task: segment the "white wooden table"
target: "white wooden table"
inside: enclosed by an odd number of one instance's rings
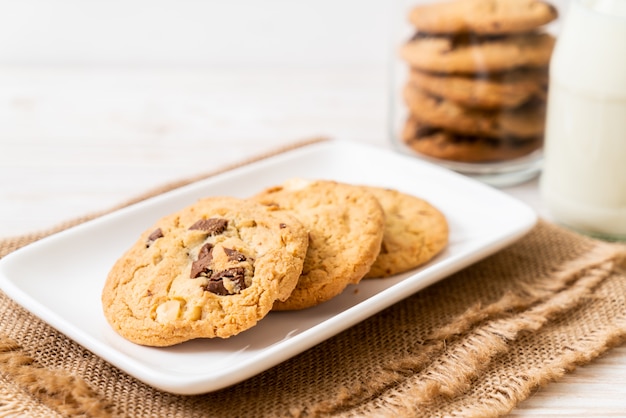
[[[179,70],[114,69],[98,70],[60,68],[43,70],[12,68],[0,69],[0,236],[5,237],[48,228],[62,221],[111,207],[157,186],[222,167],[299,140],[320,135],[391,147],[387,135],[387,80],[384,66],[331,68],[246,68]],[[626,347],[620,347],[594,362],[566,376],[563,380],[538,391],[512,412],[512,416],[626,416]],[[543,208],[535,180],[525,184],[503,190],[534,206],[542,216],[549,217]]]

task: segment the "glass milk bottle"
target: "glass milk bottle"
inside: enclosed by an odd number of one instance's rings
[[[542,197],[549,211],[556,221],[584,233],[609,239],[626,239],[626,0],[572,0],[569,10],[562,23],[562,27],[551,61],[543,172],[540,183]]]

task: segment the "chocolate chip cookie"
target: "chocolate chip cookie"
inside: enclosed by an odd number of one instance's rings
[[[421,31],[429,33],[444,34],[469,32],[485,35],[509,34],[529,31],[553,21],[559,16],[555,7],[548,3],[537,0],[455,0],[436,3],[424,4],[414,7],[409,14],[409,21]]]
[[[464,107],[450,101],[428,94],[411,84],[405,87],[404,96],[407,106],[415,119],[426,125],[443,129],[464,135],[494,137],[509,137],[524,138],[537,137],[543,133],[545,124],[545,102],[533,102],[514,109],[488,110]]]
[[[520,68],[545,68],[549,63],[556,39],[548,33],[533,32],[517,35],[489,37],[477,37],[465,34],[438,36],[418,32],[412,40],[402,45],[400,52],[402,58],[413,68],[428,72],[452,74],[468,74],[500,72]]]
[[[252,198],[278,213],[290,213],[300,221],[309,231],[309,245],[304,262],[303,270],[296,287],[289,298],[284,301],[275,301],[274,310],[295,310],[315,306],[338,295],[351,283],[358,283],[371,268],[380,250],[384,229],[384,212],[376,197],[362,187],[333,181],[293,179],[278,186],[267,189]]]
[[[411,270],[428,262],[445,248],[448,242],[448,224],[444,215],[436,208],[428,202],[415,196],[392,189],[368,186],[363,186],[378,199],[385,213],[385,225],[381,250],[365,278],[383,278]]]
[[[102,305],[106,319],[119,334],[135,343],[152,346],[167,346],[198,338],[230,337],[252,327],[270,311],[275,301],[287,299],[295,287],[301,273],[308,244],[308,232],[296,218],[287,213],[254,202],[227,197],[214,197],[204,199],[171,215],[163,217],[141,235],[138,240],[113,266],[107,278],[102,294]]]
[[[451,161],[471,163],[487,163],[511,160],[525,156],[540,148],[543,143],[543,136],[527,138],[493,138],[482,136],[463,135],[425,125],[421,123],[413,117],[409,117],[404,126],[402,134],[402,139],[407,146],[420,154],[438,159]]]
[[[459,75],[445,75],[428,73],[416,70],[411,71],[409,75],[409,81],[414,85],[430,95],[440,97],[464,107],[486,109],[497,109],[518,107],[531,100],[540,101],[547,101],[548,73],[547,67],[539,69],[523,69],[507,72],[491,74]]]

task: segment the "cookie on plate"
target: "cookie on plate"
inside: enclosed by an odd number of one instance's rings
[[[553,21],[559,16],[555,7],[545,2],[537,0],[455,0],[451,1],[419,5],[413,8],[409,14],[409,21],[422,32],[441,34],[467,32],[484,35],[493,35],[517,33],[529,31]]]
[[[138,240],[112,267],[102,292],[102,305],[106,319],[119,334],[135,343],[152,346],[167,346],[198,338],[230,337],[252,327],[270,311],[275,301],[286,299],[295,287],[301,272],[308,244],[308,233],[301,223],[288,213],[275,211],[258,203],[227,197],[207,198],[159,220],[141,235]]]
[[[428,262],[445,248],[448,242],[448,224],[444,214],[428,202],[417,197],[392,189],[369,186],[363,186],[378,199],[385,213],[385,225],[381,250],[370,270],[365,277],[370,278],[383,278],[411,270]]]
[[[315,306],[340,294],[349,284],[358,283],[370,269],[380,251],[384,228],[384,212],[376,197],[362,187],[333,181],[319,180],[292,179],[278,186],[269,188],[251,198],[279,213],[289,213],[296,217],[309,231],[309,245],[305,259],[302,274],[295,289],[287,300],[274,303],[274,310],[295,310]]]
[[[465,34],[434,36],[418,32],[411,40],[403,45],[400,50],[401,57],[412,67],[423,71],[439,73],[462,73],[466,74],[487,73],[506,71],[519,68],[545,68],[549,63],[556,39],[550,34],[537,32],[501,37],[476,38]]]
[[[481,136],[474,136],[457,134],[438,128],[423,125],[413,117],[408,117],[402,132],[402,139],[407,146],[420,154],[438,159],[460,162],[474,163],[495,162],[516,159],[527,155],[542,147],[543,140],[542,136],[527,138],[493,138]]]
[[[493,74],[459,75],[446,75],[435,74],[414,70],[410,72],[409,79],[412,84],[431,95],[440,97],[465,107],[487,109],[514,108],[532,100],[539,101],[545,101],[547,97],[548,79],[548,71],[545,67],[541,69],[521,69],[514,71]]]
[[[404,92],[404,98],[413,117],[425,125],[436,127],[464,135],[495,137],[505,137],[528,138],[539,136],[543,133],[545,124],[545,102],[530,102],[521,107],[513,109],[491,110],[463,107],[451,101],[436,97],[428,94],[411,84],[406,84]]]

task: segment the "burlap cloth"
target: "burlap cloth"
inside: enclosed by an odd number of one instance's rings
[[[319,345],[251,379],[218,392],[195,396],[181,396],[157,391],[118,370],[65,337],[0,293],[0,416],[52,417],[57,416],[140,417],[388,416],[433,416],[482,417],[504,415],[539,387],[596,358],[611,347],[623,342],[626,335],[626,278],[622,269],[625,247],[583,237],[541,220],[527,236],[500,252],[412,296]],[[98,215],[92,215],[47,231],[0,241],[0,257],[39,238]],[[144,198],[198,179],[191,179],[148,193]]]

